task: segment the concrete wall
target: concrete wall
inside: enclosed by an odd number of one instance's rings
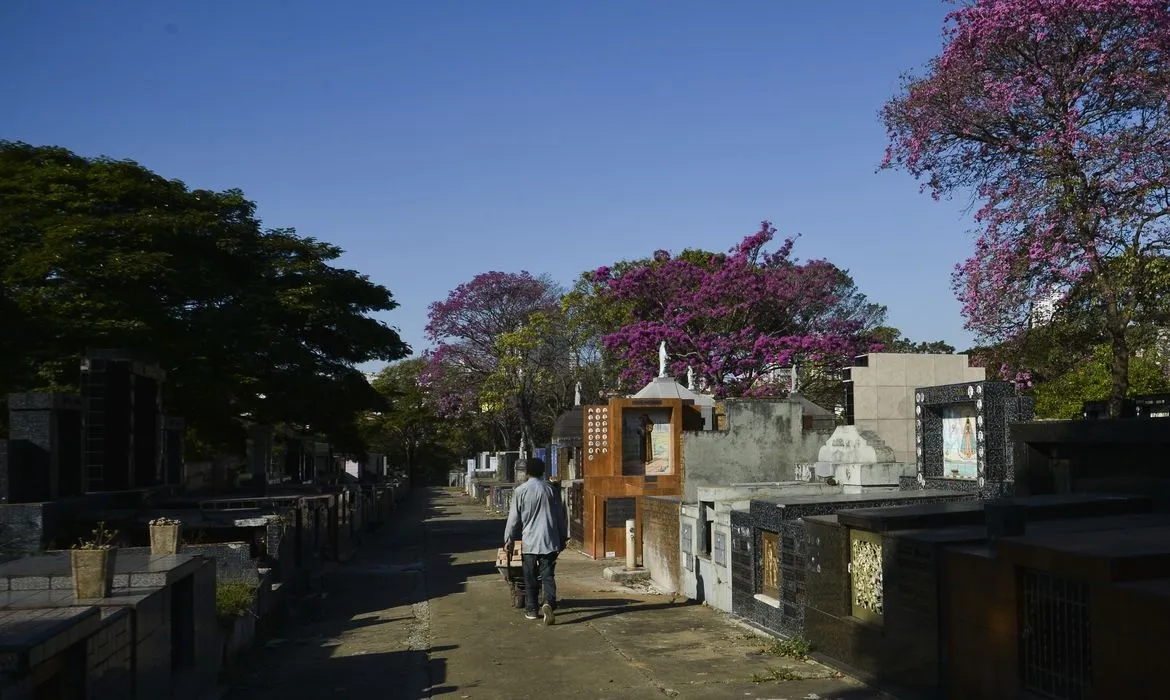
[[[730,550],[731,534],[729,513],[734,506],[746,510],[747,501],[737,504],[715,503],[715,519],[710,524],[712,531],[712,551],[703,553],[699,539],[702,535],[702,517],[699,505],[683,505],[679,522],[691,525],[694,543],[693,569],[681,568],[682,587],[680,592],[689,599],[699,602],[705,602],[708,606],[728,613],[732,612],[732,598],[730,560]]]
[[[680,569],[680,499],[676,497],[641,497],[642,555],[642,565],[650,574],[655,585],[665,592],[676,592],[680,590],[681,582]]]
[[[684,501],[696,502],[698,488],[704,486],[722,486],[735,483],[782,482],[795,480],[795,463],[816,462],[818,450],[830,433],[802,430],[803,410],[799,402],[786,400],[728,399],[724,404],[726,430],[683,433],[684,479]]]
[[[914,393],[917,388],[985,380],[986,370],[979,367],[970,367],[967,355],[872,353],[867,356],[867,367],[850,367],[850,380],[852,384],[854,425],[859,429],[874,431],[895,453],[896,461],[913,463],[915,459]]]

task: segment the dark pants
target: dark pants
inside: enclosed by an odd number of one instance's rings
[[[558,555],[556,552],[548,554],[522,554],[522,565],[525,582],[526,611],[534,613],[538,611],[540,604],[537,598],[538,584],[543,591],[544,602],[548,604],[555,610],[557,604],[556,599],[555,567]]]

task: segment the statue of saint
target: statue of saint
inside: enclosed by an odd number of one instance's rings
[[[581,382],[577,380],[575,387],[575,391],[574,406],[581,406]]]
[[[659,377],[665,377],[666,375],[667,354],[665,341],[660,342],[659,355]]]
[[[694,382],[694,372],[693,367],[688,366],[687,371],[687,388],[693,391],[695,387]]]

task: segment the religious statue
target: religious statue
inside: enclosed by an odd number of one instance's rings
[[[574,406],[581,406],[581,382],[577,380],[575,387]]]
[[[688,366],[687,371],[687,389],[693,391],[695,387],[694,382],[694,372],[693,367]]]
[[[972,428],[971,420],[969,417],[965,419],[959,450],[959,454],[963,459],[972,460],[976,457],[976,449],[974,432]]]
[[[666,377],[667,354],[665,341],[661,341],[659,349],[659,377]]]

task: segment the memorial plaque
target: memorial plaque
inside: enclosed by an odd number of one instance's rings
[[[778,533],[763,531],[762,536],[761,569],[761,586],[763,594],[778,600],[780,596],[780,546]]]
[[[688,556],[693,554],[693,529],[691,523],[684,523],[680,525],[680,537],[681,551]]]
[[[713,550],[712,555],[715,564],[721,566],[727,566],[726,543],[726,539],[724,533],[713,533]]]
[[[606,528],[624,528],[627,520],[635,519],[636,515],[636,498],[608,498],[605,504]]]

